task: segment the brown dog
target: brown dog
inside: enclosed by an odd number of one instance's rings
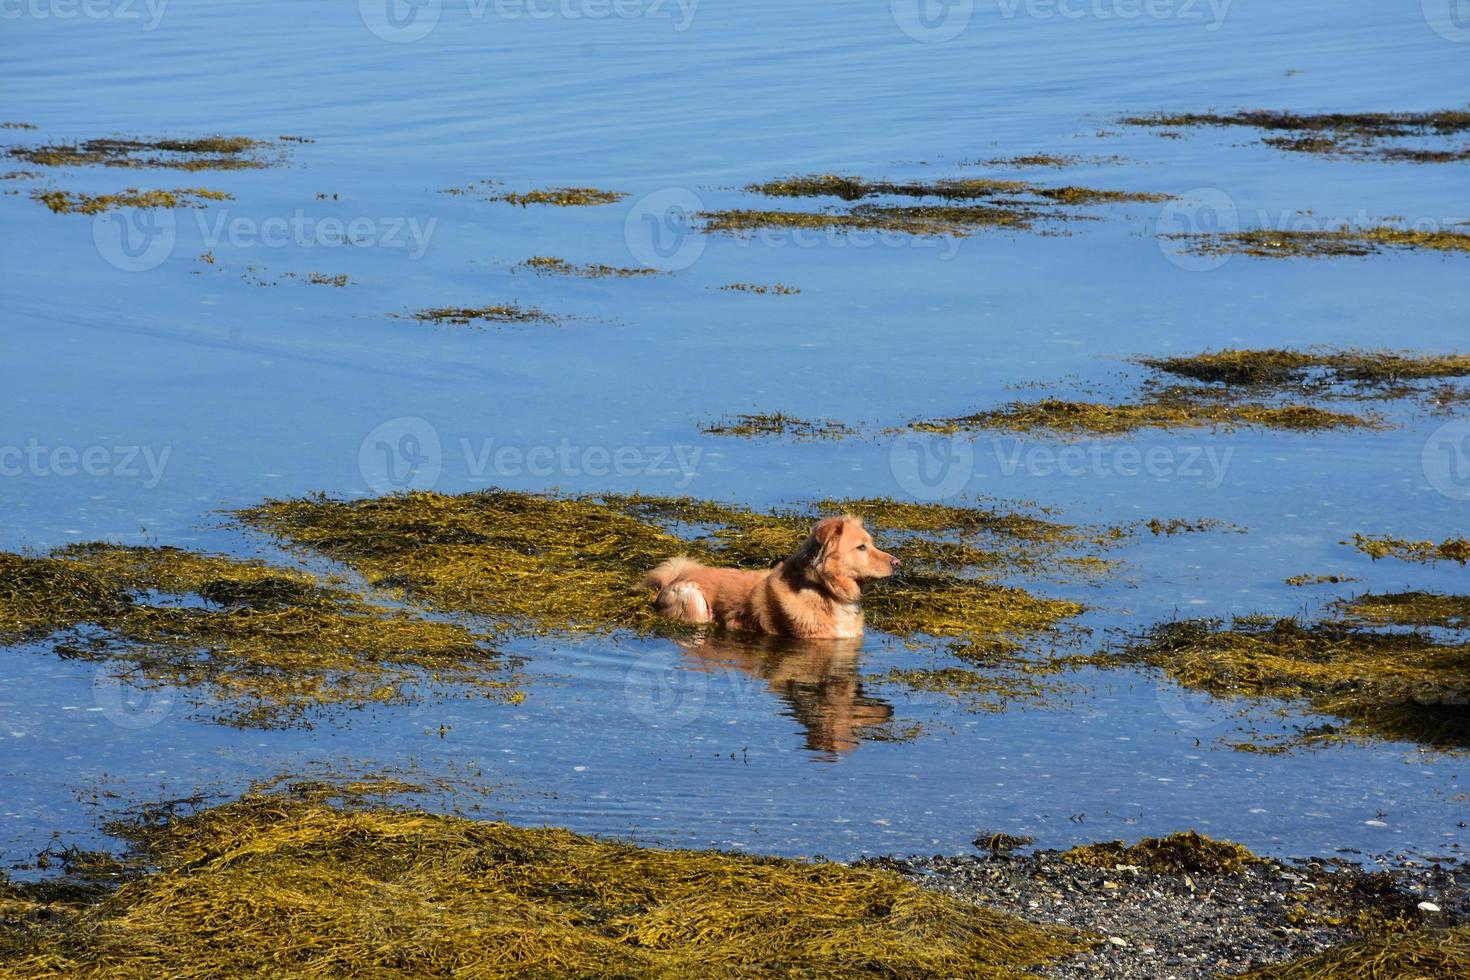
[[[708,567],[686,557],[672,558],[648,573],[644,586],[659,589],[653,605],[659,613],[695,623],[715,623],[728,629],[807,638],[853,638],[863,635],[863,617],[859,604],[864,584],[891,576],[900,564],[898,559],[877,549],[858,518],[846,516],[822,519],[794,555],[772,569],[760,571]]]

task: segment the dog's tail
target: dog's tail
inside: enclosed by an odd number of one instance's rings
[[[704,567],[698,562],[686,556],[681,555],[668,559],[647,573],[642,583],[642,589],[656,589],[661,591],[689,571]]]

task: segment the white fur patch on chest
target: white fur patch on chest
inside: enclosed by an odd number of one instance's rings
[[[857,603],[835,605],[832,610],[833,620],[833,638],[847,639],[862,637],[864,629],[864,623],[861,608]]]

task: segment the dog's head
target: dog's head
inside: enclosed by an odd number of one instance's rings
[[[811,534],[797,554],[810,576],[825,585],[835,596],[846,601],[858,601],[863,584],[891,576],[901,564],[897,558],[878,549],[859,518],[845,515],[823,519],[817,523]]]

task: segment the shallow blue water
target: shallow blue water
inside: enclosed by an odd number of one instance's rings
[[[831,496],[973,494],[1036,500],[1079,522],[1210,516],[1249,530],[1136,542],[1123,580],[1090,591],[1088,626],[1133,629],[1176,615],[1311,611],[1310,594],[1281,584],[1289,574],[1347,572],[1371,588],[1461,588],[1462,570],[1371,563],[1340,543],[1357,531],[1440,538],[1462,530],[1466,496],[1440,450],[1455,445],[1449,418],[1401,411],[1396,430],[1362,435],[1153,434],[1092,444],[1059,461],[1060,442],[987,438],[955,447],[949,470],[919,473],[907,445],[880,438],[801,444],[712,439],[697,423],[752,408],[884,425],[1015,399],[1018,383],[1067,381],[1113,391],[1138,374],[1126,357],[1225,346],[1333,344],[1453,349],[1464,339],[1463,258],[1413,255],[1307,262],[1183,260],[1153,233],[1219,217],[1245,227],[1364,217],[1452,223],[1470,218],[1465,167],[1364,163],[1277,152],[1235,129],[1164,138],[1115,123],[1126,112],[1265,106],[1305,111],[1438,109],[1465,103],[1467,43],[1453,23],[1367,1],[1155,5],[1172,16],[1125,18],[1130,4],[960,4],[931,30],[880,3],[629,4],[641,17],[599,16],[587,1],[544,18],[513,4],[422,4],[396,27],[374,17],[373,2],[189,4],[173,0],[155,23],[142,3],[68,18],[66,5],[5,7],[0,65],[5,117],[40,127],[0,132],[10,144],[120,135],[300,135],[283,168],[229,173],[81,169],[3,184],[5,282],[0,307],[6,369],[0,442],[7,450],[0,546],[41,548],[95,538],[253,551],[263,544],[224,526],[219,510],[316,490],[352,495],[412,486],[688,493],[760,506]],[[24,860],[55,832],[92,835],[96,790],[126,802],[240,788],[251,779],[343,759],[433,771],[466,766],[498,786],[489,806],[513,817],[650,840],[829,855],[964,849],[979,827],[1033,833],[1045,844],[1197,827],[1272,852],[1445,848],[1463,841],[1465,763],[1390,744],[1271,758],[1218,749],[1237,724],[1231,708],[1136,674],[1081,675],[1082,690],[1063,708],[977,715],[869,680],[865,692],[932,730],[917,742],[820,751],[789,704],[748,673],[705,665],[671,644],[581,640],[525,643],[531,698],[516,707],[449,699],[337,718],[310,731],[241,732],[192,720],[182,697],[137,698],[40,649],[6,650],[0,725],[5,859]],[[1037,151],[1123,158],[1019,177],[1181,195],[1183,204],[1125,206],[1052,237],[994,232],[957,241],[706,237],[688,234],[677,210],[740,206],[746,181],[815,170],[904,178],[994,173],[965,162]],[[37,184],[95,192],[132,186],[215,187],[235,200],[139,225],[49,213],[27,197]],[[512,301],[568,317],[558,328],[452,329],[394,317],[424,306]],[[440,191],[492,179],[514,190],[568,183],[628,191],[617,206],[525,209]],[[537,277],[510,267],[530,256],[671,267],[674,274],[632,281]],[[870,676],[925,657],[870,637],[861,669]],[[781,280],[802,290],[789,298],[719,292],[726,282]],[[352,276],[350,288],[246,282],[312,271]],[[1304,722],[1260,714],[1258,728]]]

